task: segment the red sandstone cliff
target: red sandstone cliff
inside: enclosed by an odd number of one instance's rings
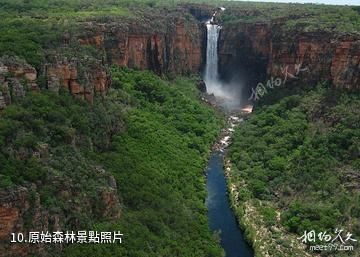
[[[174,73],[178,74],[195,73],[199,72],[201,63],[202,35],[199,23],[194,21],[187,21],[183,18],[176,18],[167,28],[162,30],[150,29],[139,24],[122,25],[117,23],[101,24],[91,22],[84,24],[84,28],[85,32],[78,36],[78,42],[83,45],[92,45],[105,52],[108,64],[115,64],[124,67],[139,69],[149,69],[159,73]]]
[[[115,65],[143,70],[148,69],[160,74],[192,74],[200,72],[203,59],[202,55],[205,47],[203,43],[204,35],[202,23],[190,16],[186,18],[180,16],[180,11],[165,18],[154,18],[144,17],[144,21],[140,22],[136,20],[126,20],[122,22],[115,20],[104,23],[95,20],[80,23],[81,30],[74,34],[65,33],[63,38],[64,44],[62,48],[49,50],[44,70],[48,89],[57,91],[61,88],[68,89],[72,94],[92,102],[95,94],[104,94],[111,83],[111,79],[106,67],[110,65]],[[203,10],[198,6],[183,6],[181,10],[203,17],[209,16],[211,12],[208,8]],[[82,46],[91,47],[97,52],[94,57],[86,52],[67,50],[73,47],[70,43]]]
[[[353,37],[344,37],[341,41],[336,44],[335,53],[331,65],[331,75],[335,86],[349,88],[353,88],[360,89],[360,42],[359,38]]]
[[[302,33],[295,38],[282,40],[280,39],[271,42],[271,49],[268,67],[268,74],[275,76],[284,76],[284,72],[280,69],[288,66],[288,72],[292,74],[296,74],[296,65],[300,66],[306,71],[298,76],[302,81],[316,82],[322,80],[331,81],[336,88],[359,89],[360,67],[360,37],[350,36],[340,36],[323,33]]]
[[[311,33],[293,31],[290,35],[282,31],[276,24],[256,23],[241,23],[224,26],[221,34],[219,51],[220,57],[220,64],[224,66],[238,65],[239,69],[243,66],[251,69],[259,74],[266,72],[268,76],[285,78],[286,69],[288,74],[297,75],[297,79],[304,82],[315,83],[319,81],[326,80],[332,82],[335,88],[360,89],[360,36],[352,35],[338,35],[321,32]],[[254,82],[250,86],[255,87],[259,80]]]
[[[67,89],[72,94],[88,101],[92,102],[95,94],[104,94],[110,85],[111,80],[110,75],[105,66],[99,60],[93,59],[90,61],[79,60],[78,58],[70,58],[56,56],[53,60],[45,65],[45,71],[48,89],[54,91],[58,91],[61,87]],[[86,63],[91,63],[87,65]]]

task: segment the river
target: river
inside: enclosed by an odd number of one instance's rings
[[[235,216],[230,206],[227,191],[227,187],[223,167],[223,154],[219,151],[212,152],[212,154],[207,167],[207,189],[208,195],[206,201],[208,209],[208,214],[209,224],[212,231],[221,231],[220,237],[221,239],[221,245],[225,251],[227,257],[253,257],[254,255],[251,248],[244,239],[243,232],[238,226]]]
[[[223,155],[228,145],[235,127],[242,119],[237,116],[229,116],[227,128],[222,131],[221,139],[215,146],[207,167],[207,188],[208,196],[206,200],[208,211],[209,224],[212,231],[221,231],[220,237],[221,241],[221,245],[225,251],[227,257],[253,257],[254,255],[252,250],[245,240],[242,232],[238,225],[234,214],[230,206],[227,191],[225,175],[223,168]],[[239,97],[233,92],[225,90],[222,83],[219,79],[218,68],[218,40],[221,27],[214,22],[216,14],[225,10],[225,8],[219,8],[213,15],[211,19],[206,22],[207,34],[206,59],[206,64],[204,76],[204,80],[207,88],[207,92],[218,99],[221,99],[221,105],[226,108],[238,106]]]

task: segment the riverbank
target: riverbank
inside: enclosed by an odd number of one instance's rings
[[[208,195],[206,199],[206,203],[208,210],[208,215],[209,225],[215,236],[219,238],[220,243],[225,252],[226,257],[254,257],[254,251],[245,239],[245,236],[243,231],[238,224],[236,216],[231,207],[231,201],[229,197],[227,186],[226,172],[224,169],[224,160],[228,146],[231,142],[231,138],[236,126],[238,126],[250,113],[252,107],[248,107],[246,108],[232,112],[221,110],[227,117],[225,126],[220,132],[218,139],[212,148],[211,154],[206,171],[207,183],[207,189]],[[222,109],[220,104],[217,102],[207,102],[217,109]]]
[[[247,233],[254,243],[255,252],[262,252],[261,256],[313,256],[317,253],[309,248],[312,242],[319,245],[325,242],[319,237],[306,246],[298,240],[305,232],[314,231],[317,235],[326,231],[336,243],[352,250],[326,249],[316,252],[324,256],[360,256],[357,244],[359,240],[359,181],[355,175],[359,169],[358,147],[359,125],[359,115],[358,111],[359,97],[357,93],[334,90],[324,83],[309,91],[305,90],[270,103],[260,105],[245,122],[240,125],[233,135],[233,140],[228,152],[228,157],[233,164],[229,167],[231,177],[230,181],[233,193],[235,209],[240,220],[248,229]],[[357,240],[344,244],[336,239],[337,235],[336,229],[342,229],[344,237],[348,232]]]
[[[231,207],[231,203],[228,192],[227,187],[226,171],[224,169],[224,160],[228,146],[231,142],[231,138],[236,126],[238,126],[250,112],[243,110],[235,112],[224,112],[227,118],[224,128],[220,131],[219,138],[213,146],[211,155],[208,164],[206,172],[207,176],[207,189],[208,195],[206,199],[206,205],[208,209],[208,218],[210,228],[219,240],[221,245],[224,250],[224,256],[229,257],[253,257],[254,255],[253,250],[245,239],[244,233],[238,224],[236,216]],[[216,103],[212,105],[217,108],[221,108],[219,104]]]
[[[299,256],[305,257],[318,256],[317,254],[310,255],[306,250],[306,245],[302,244],[295,234],[289,234],[281,224],[280,212],[273,203],[269,201],[261,200],[254,198],[251,194],[243,174],[231,161],[229,154],[226,154],[224,158],[224,169],[226,177],[228,194],[231,208],[235,215],[239,225],[244,232],[245,239],[253,248],[255,257],[276,257]],[[236,126],[242,126],[243,117],[241,117],[239,123],[232,127],[231,137]],[[229,142],[233,139],[229,136]],[[244,117],[249,117],[249,113]]]
[[[301,244],[296,235],[290,234],[286,232],[280,223],[280,212],[275,209],[273,205],[269,202],[251,198],[244,200],[247,196],[246,190],[247,186],[245,180],[235,174],[236,167],[234,167],[229,159],[225,157],[224,162],[227,180],[227,188],[231,207],[244,234],[246,240],[252,247],[254,249],[255,257],[270,257],[301,256],[305,257],[318,256],[316,255],[311,255],[306,252],[306,245]]]

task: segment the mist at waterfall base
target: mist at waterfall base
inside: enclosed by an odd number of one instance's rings
[[[245,104],[241,99],[243,98],[242,93],[242,84],[240,78],[236,76],[233,77],[233,79],[226,83],[220,80],[218,70],[218,40],[221,26],[213,23],[213,20],[211,20],[206,23],[207,31],[207,38],[206,61],[206,65],[204,75],[204,79],[207,89],[208,94],[213,94],[221,106],[230,111],[238,109]]]

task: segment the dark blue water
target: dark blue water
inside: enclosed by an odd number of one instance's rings
[[[223,169],[223,161],[221,153],[215,151],[210,158],[207,170],[207,188],[208,196],[206,200],[208,209],[209,224],[212,231],[221,231],[221,245],[226,253],[226,257],[253,257],[254,255],[252,250],[243,237],[243,233],[238,226],[234,215],[230,206],[227,191],[227,187]]]

